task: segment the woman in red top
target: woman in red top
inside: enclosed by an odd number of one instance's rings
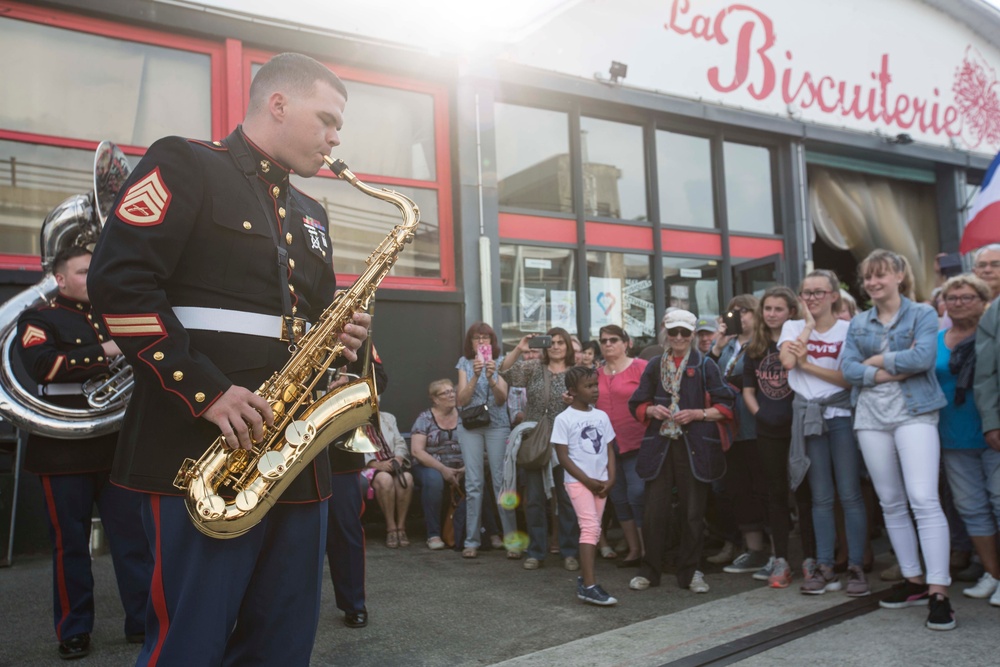
[[[629,548],[626,558],[619,563],[619,567],[639,567],[643,553],[640,530],[642,523],[644,483],[635,472],[636,457],[645,432],[645,425],[634,418],[627,403],[637,388],[648,361],[627,356],[632,343],[626,332],[618,325],[608,325],[599,330],[599,340],[605,363],[598,371],[600,395],[596,406],[608,414],[616,433],[616,468],[619,472],[610,496]]]

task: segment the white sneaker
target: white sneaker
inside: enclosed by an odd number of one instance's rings
[[[990,605],[996,607],[1000,607],[1000,587],[999,585],[991,597],[989,601]]]
[[[629,589],[639,591],[648,589],[650,586],[650,582],[647,578],[640,576],[635,576],[630,580],[629,585]]]
[[[688,589],[695,593],[706,593],[710,591],[709,585],[705,582],[703,573],[699,571],[695,571]]]
[[[964,589],[962,594],[968,597],[978,599],[985,599],[994,595],[998,588],[1000,582],[987,572],[984,573],[973,587]]]

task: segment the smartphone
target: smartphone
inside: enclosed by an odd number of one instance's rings
[[[552,337],[549,335],[538,335],[531,338],[528,343],[529,348],[540,349],[550,348],[552,344]]]
[[[723,322],[726,327],[726,335],[739,335],[743,333],[741,318],[740,314],[736,312],[730,311],[723,316]]]
[[[484,363],[489,362],[492,358],[492,345],[488,344],[480,344],[477,348],[477,355],[480,361]]]

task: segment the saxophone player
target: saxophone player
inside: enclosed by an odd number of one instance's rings
[[[95,612],[89,540],[93,507],[96,503],[107,535],[125,614],[124,630],[127,641],[140,644],[143,640],[146,604],[152,572],[152,556],[140,523],[140,494],[108,483],[117,434],[78,439],[62,439],[31,433],[27,443],[25,469],[40,476],[53,552],[53,611],[59,658],[74,659],[88,656]],[[20,314],[14,348],[26,371],[38,385],[40,399],[72,408],[88,408],[81,383],[108,373],[109,359],[121,352],[92,313],[86,282],[92,254],[84,247],[71,247],[56,254],[51,268],[59,289],[53,302]]]
[[[308,664],[317,629],[331,468],[325,451],[291,485],[263,521],[243,535],[225,541],[205,536],[193,526],[173,480],[183,460],[197,457],[222,433],[228,447],[246,449],[263,438],[263,424],[274,425],[272,409],[254,390],[288,360],[295,330],[316,319],[333,299],[336,285],[326,209],[289,184],[289,173],[311,178],[339,139],[348,92],[340,79],[322,64],[300,54],[279,54],[264,65],[253,79],[244,122],[219,143],[170,137],[154,142],[121,191],[96,248],[89,284],[96,308],[135,370],[135,389],[125,417],[112,472],[114,483],[143,492],[143,524],[156,559],[146,622],[146,638],[137,665]],[[358,313],[339,336],[347,348],[341,361],[355,361],[371,318]]]

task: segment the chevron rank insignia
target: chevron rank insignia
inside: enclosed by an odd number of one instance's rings
[[[164,218],[172,196],[162,179],[158,166],[154,171],[142,179],[133,184],[123,196],[116,211],[117,216],[126,223],[137,226],[152,226],[161,223]]]
[[[22,336],[21,343],[23,348],[29,348],[35,345],[42,344],[47,340],[47,336],[44,330],[33,325],[30,325],[26,327]]]

